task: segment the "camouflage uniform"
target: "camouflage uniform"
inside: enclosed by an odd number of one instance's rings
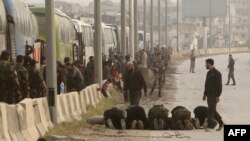
[[[10,62],[2,60],[0,60],[0,102],[4,102],[9,104],[13,104],[17,103],[22,100],[21,98],[21,94],[19,84],[17,77],[17,74],[12,65]]]
[[[41,85],[42,81],[44,81],[40,72],[40,71],[35,68],[30,68],[28,69],[29,71],[29,75],[30,91],[30,97],[32,98],[36,98],[43,97],[44,95],[42,91],[42,89]]]
[[[151,88],[151,93],[149,94],[152,94],[158,82],[159,87],[159,91],[158,96],[161,97],[161,89],[163,84],[164,76],[165,78],[164,72],[165,74],[164,69],[164,64],[162,58],[161,58],[158,56],[157,56],[154,69],[155,77],[155,78],[152,89]]]
[[[20,90],[22,94],[22,98],[25,99],[25,98],[29,98],[29,73],[28,71],[24,66],[20,65],[16,65],[15,69],[17,73],[18,80],[20,84]]]

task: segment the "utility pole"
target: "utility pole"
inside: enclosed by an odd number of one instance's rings
[[[210,26],[209,24],[210,28],[210,39],[209,40],[210,44],[210,48],[212,48],[212,0],[210,0]],[[230,1],[231,0],[229,0],[229,1]]]
[[[103,75],[102,70],[102,37],[102,33],[101,16],[101,0],[94,0],[94,12],[95,10],[94,17],[95,26],[94,41],[94,54],[95,60],[94,58],[95,65],[94,69],[95,79],[95,83],[98,83],[101,88],[102,84],[102,80],[103,82],[102,75]]]
[[[52,122],[55,124],[57,123],[57,113],[56,108],[57,102],[56,104],[57,88],[57,83],[56,64],[56,51],[55,32],[55,23],[54,12],[55,14],[54,7],[54,0],[47,0],[45,1],[46,9],[46,20],[47,26],[46,35],[47,33],[46,39],[47,43],[46,52],[47,63],[46,72],[46,79],[48,90],[48,98],[49,110]]]
[[[248,39],[247,37],[248,43],[248,48],[250,48],[250,12],[249,14],[250,10],[249,3],[250,5],[249,0],[247,0],[247,9],[248,13],[247,11],[248,15]]]
[[[136,54],[138,51],[138,1],[136,0],[134,0],[134,50]]]
[[[179,0],[177,0],[177,52],[179,52]]]
[[[151,12],[150,16],[151,20],[150,21],[150,35],[151,49],[155,48],[154,47],[154,40],[153,36],[154,32],[153,34],[154,29],[153,31],[154,25],[153,26],[154,22],[154,13],[153,15],[154,5],[153,0],[151,0],[151,5],[150,12],[151,10],[150,14]]]
[[[165,20],[166,23],[165,24],[166,29],[165,27],[165,37],[166,35],[165,40],[166,49],[168,46],[168,0],[166,0],[166,6],[165,11],[166,9],[165,18],[166,22]]]
[[[134,23],[133,19],[134,21],[133,14],[134,16],[133,9],[133,0],[129,0],[129,40],[130,54],[131,58],[134,58]]]
[[[124,57],[126,54],[126,0],[121,0],[121,53]]]
[[[158,36],[159,42],[158,45],[159,43],[159,48],[161,48],[161,0],[158,0],[158,31],[159,35]]]
[[[143,12],[143,16],[144,14],[143,19],[143,23],[144,37],[144,49],[147,50],[147,43],[146,38],[147,40],[146,35],[147,31],[146,30],[146,15],[147,11],[146,13],[146,8],[147,4],[146,6],[146,0],[144,0],[144,6],[143,10],[144,8]]]
[[[229,1],[229,49],[231,49],[231,4],[230,0]],[[211,29],[210,28],[210,30],[211,30]]]

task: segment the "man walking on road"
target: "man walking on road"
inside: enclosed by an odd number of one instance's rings
[[[127,65],[127,71],[128,69],[126,76],[124,86],[124,91],[127,92],[127,91],[129,92],[130,104],[133,105],[139,105],[141,96],[141,90],[144,89],[144,93],[146,97],[147,95],[147,88],[146,83],[142,75],[139,71],[135,69],[134,63],[133,61],[129,61]]]
[[[229,57],[229,61],[228,68],[229,69],[228,80],[226,84],[227,85],[231,84],[230,83],[230,79],[234,80],[233,81],[233,84],[231,85],[236,85],[236,83],[234,75],[234,69],[235,61],[230,53]]]
[[[195,68],[195,62],[196,58],[195,54],[195,50],[193,49],[190,56],[190,62],[191,60],[190,69],[190,73],[195,73],[195,70],[194,72]]]
[[[209,70],[207,74],[205,85],[205,90],[204,94],[203,99],[205,102],[207,99],[208,107],[208,125],[206,131],[209,132],[217,129],[219,126],[218,122],[215,120],[216,106],[217,104],[220,100],[220,96],[222,92],[222,78],[221,74],[214,66],[214,60],[212,59],[207,59],[206,62],[206,68]]]

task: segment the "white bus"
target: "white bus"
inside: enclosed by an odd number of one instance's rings
[[[94,51],[93,34],[93,30],[91,25],[86,23],[82,21],[72,19],[74,26],[77,33],[78,47],[78,49],[75,49],[77,55],[74,56],[77,56],[77,60],[79,59],[81,61],[86,65],[88,61],[90,56],[94,56]]]

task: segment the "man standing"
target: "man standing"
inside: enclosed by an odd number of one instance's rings
[[[146,97],[147,95],[147,87],[144,79],[142,75],[139,71],[135,69],[134,63],[135,62],[131,61],[127,63],[128,74],[126,76],[124,87],[124,91],[128,91],[129,92],[130,104],[133,105],[139,105],[142,92],[141,94],[142,87],[144,89],[144,93]]]
[[[165,71],[164,64],[162,59],[162,55],[159,53],[158,52],[154,67],[153,71],[155,75],[155,79],[153,83],[153,86],[151,90],[150,95],[152,95],[155,88],[158,83],[159,87],[158,97],[161,97],[161,93],[162,85],[164,84],[163,82],[165,77],[164,73],[165,75]]]
[[[228,80],[226,84],[227,85],[231,84],[230,83],[230,79],[234,80],[233,81],[233,84],[231,85],[236,85],[236,83],[234,75],[234,69],[235,61],[230,53],[229,57],[229,61],[228,68],[229,69]]]
[[[205,102],[207,99],[208,107],[208,125],[206,129],[207,132],[209,132],[217,129],[219,126],[218,122],[215,120],[216,106],[220,99],[220,96],[222,92],[222,78],[221,74],[214,66],[214,60],[212,59],[207,59],[206,62],[206,68],[209,70],[207,74],[205,85],[205,90],[204,94],[203,99]]]
[[[30,97],[29,94],[30,87],[29,86],[29,73],[27,69],[23,66],[24,62],[24,56],[20,55],[18,55],[16,59],[16,64],[15,69],[17,73],[18,80],[20,84],[20,89],[22,90],[20,90],[22,94],[22,99],[28,98]]]
[[[190,69],[190,73],[195,73],[194,68],[195,70],[195,62],[196,58],[195,54],[195,50],[193,49],[190,56],[190,62],[191,60]]]
[[[3,51],[1,54],[0,61],[0,102],[4,102],[8,104],[15,104],[21,101],[22,100],[22,96],[20,90],[19,82],[18,81],[17,74],[12,65],[10,61],[11,54],[7,51]]]
[[[89,57],[89,62],[87,64],[86,70],[85,74],[86,72],[86,78],[85,76],[86,80],[86,86],[88,86],[92,84],[94,84],[94,57],[92,56]]]

